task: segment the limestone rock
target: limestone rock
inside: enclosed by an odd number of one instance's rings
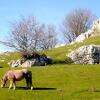
[[[74,51],[73,51],[66,56],[70,57],[75,64],[93,64],[98,63],[99,65],[100,61],[100,45],[91,45],[87,46],[83,46],[78,49]]]
[[[10,65],[12,66],[10,67],[16,67],[21,65],[21,60],[20,59],[18,60],[13,60],[8,63]]]
[[[90,37],[99,36],[100,36],[100,19],[99,19],[95,21],[94,21],[92,26],[91,29],[90,28],[87,32],[83,33],[82,33],[72,42],[69,44],[79,43],[77,42],[82,42],[86,39]]]

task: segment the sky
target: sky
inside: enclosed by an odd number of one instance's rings
[[[21,17],[22,16],[28,17],[29,16],[35,16],[37,21],[41,23],[52,24],[56,25],[58,27],[63,23],[61,22],[65,19],[63,18],[74,9],[77,8],[86,8],[90,10],[99,18],[100,16],[100,1],[98,0],[0,0],[0,40],[2,40],[6,39],[8,34],[10,30],[10,24],[13,22],[18,21]],[[10,50],[9,48],[8,50],[8,48],[1,45],[0,46],[0,52]]]

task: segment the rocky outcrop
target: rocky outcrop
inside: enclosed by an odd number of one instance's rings
[[[57,48],[67,45],[65,44],[58,44],[54,46],[56,47],[54,48]]]
[[[82,33],[72,42],[69,44],[79,43],[77,42],[82,42],[86,39],[90,37],[100,36],[100,19],[95,21],[94,21],[92,26],[91,29],[90,28],[87,32],[83,33]]]
[[[9,64],[13,67],[18,67],[18,66],[22,67],[26,67],[39,66],[44,66],[51,63],[52,61],[51,57],[44,55],[39,55],[37,56],[32,57],[29,59],[24,60],[22,59],[16,60],[12,60]]]
[[[10,67],[16,67],[21,65],[21,60],[20,59],[18,60],[11,60],[8,64],[12,66]]]
[[[99,65],[100,61],[100,45],[90,45],[88,46],[83,46],[78,49],[74,51],[73,51],[67,55],[68,57],[72,59],[72,61],[76,64],[93,64],[98,63]]]

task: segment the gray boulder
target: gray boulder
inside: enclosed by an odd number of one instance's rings
[[[72,59],[72,61],[76,64],[93,64],[98,63],[99,65],[100,61],[100,45],[90,45],[88,46],[83,46],[78,49],[74,51],[73,51],[67,55],[68,57]]]
[[[32,67],[35,63],[36,59],[32,59],[34,60],[27,60],[19,66],[23,67]]]
[[[26,67],[39,66],[44,66],[48,64],[51,64],[52,62],[52,61],[51,57],[44,55],[39,55],[37,56],[31,57],[31,58],[24,61],[22,59],[18,60],[12,60],[9,64],[13,67],[18,67],[18,66],[22,67]]]

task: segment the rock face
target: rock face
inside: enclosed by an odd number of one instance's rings
[[[54,47],[56,48],[61,47],[67,45],[65,44],[58,44]]]
[[[16,67],[21,65],[21,60],[20,59],[18,60],[14,61],[16,60],[9,61],[11,62],[7,63],[13,67]]]
[[[100,36],[100,19],[95,21],[94,21],[91,29],[84,33],[82,33],[72,42],[70,43],[72,44],[80,42],[82,42],[86,39],[90,37],[99,36]]]
[[[12,60],[9,64],[13,67],[18,67],[18,66],[22,67],[26,67],[39,66],[44,66],[51,63],[52,61],[51,57],[44,55],[40,55],[36,56],[30,59],[28,59],[24,61],[22,59],[16,60]]]
[[[73,51],[66,56],[70,57],[75,64],[93,64],[98,63],[99,65],[100,61],[100,45],[91,45],[87,46],[83,46],[78,49],[74,51]]]

